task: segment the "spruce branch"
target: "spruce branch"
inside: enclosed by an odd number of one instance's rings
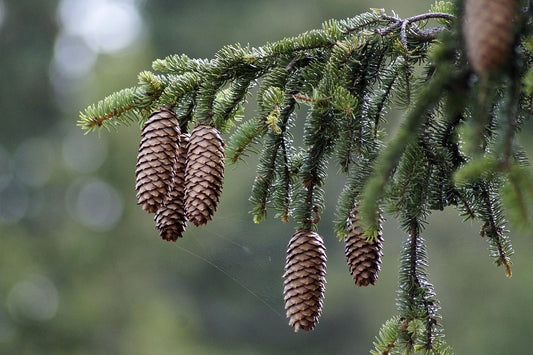
[[[280,114],[281,118],[281,125],[283,128],[279,133],[271,130],[266,134],[264,149],[260,159],[257,171],[257,176],[254,182],[250,200],[255,207],[252,211],[254,217],[254,221],[258,223],[266,217],[266,208],[272,193],[272,186],[278,187],[281,185],[276,183],[276,176],[280,175],[285,177],[285,181],[281,186],[287,187],[287,193],[282,195],[287,197],[282,200],[290,203],[288,194],[290,190],[289,184],[290,176],[288,167],[289,163],[286,148],[284,148],[287,133],[286,128],[289,124],[290,118],[295,108],[295,103],[293,99],[289,97],[289,101]],[[277,164],[280,154],[282,154],[282,164]],[[277,174],[278,168],[281,168],[281,173]],[[286,209],[284,202],[282,210]]]
[[[277,163],[283,167],[282,169],[277,186],[274,192],[273,204],[275,209],[279,211],[278,217],[280,217],[283,222],[289,222],[290,209],[292,198],[292,186],[294,182],[293,176],[293,172],[291,169],[290,144],[285,134],[281,143],[281,162]]]
[[[260,120],[253,118],[241,124],[233,134],[229,141],[229,145],[227,149],[227,155],[230,163],[235,163],[247,156],[246,150],[250,150],[255,153],[259,152],[253,149],[254,143],[257,143],[262,135],[266,132],[266,127]]]
[[[407,26],[419,21],[435,18],[451,19],[452,15],[440,13],[430,13],[412,17],[404,20],[374,12],[369,12],[350,19],[326,22],[321,30],[312,30],[295,37],[285,39],[257,48],[243,47],[239,45],[229,45],[218,51],[212,60],[198,59],[191,59],[184,55],[173,55],[163,59],[155,60],[152,67],[163,74],[159,77],[164,85],[163,93],[153,92],[143,92],[136,88],[111,95],[94,106],[90,106],[80,116],[80,125],[85,129],[102,126],[109,127],[114,126],[105,121],[115,118],[125,124],[136,118],[145,118],[149,112],[134,112],[127,116],[127,112],[149,107],[153,103],[157,101],[160,106],[175,107],[187,93],[198,90],[198,101],[195,115],[197,123],[211,123],[216,93],[225,83],[238,78],[250,82],[260,77],[270,70],[278,60],[289,56],[293,58],[315,50],[333,48],[341,38],[376,26],[384,21],[393,24],[386,30],[374,29],[382,36],[393,32],[400,24],[405,22]],[[426,35],[426,40],[430,41],[435,38]],[[435,28],[432,33],[440,33]],[[222,128],[219,122],[216,127]],[[402,38],[408,38],[405,33]]]
[[[137,117],[135,110],[138,98],[143,96],[144,90],[138,87],[133,87],[121,90],[108,96],[97,103],[86,108],[84,112],[80,113],[80,119],[78,125],[89,132],[93,131],[101,127],[108,129],[123,123],[127,123],[136,119]],[[115,117],[117,120],[110,120]]]
[[[385,322],[379,331],[379,333],[375,340],[373,344],[375,348],[369,352],[372,355],[389,355],[395,353],[401,353],[398,351],[394,351],[396,347],[396,343],[398,338],[398,334],[401,325],[400,321],[400,317],[396,316]]]
[[[338,199],[335,216],[335,233],[346,242],[346,255],[357,285],[374,284],[382,254],[381,207],[394,214],[409,237],[402,248],[397,304],[399,315],[383,325],[372,354],[452,353],[443,340],[438,301],[427,274],[428,262],[421,231],[430,212],[454,206],[464,218],[482,221],[481,234],[488,240],[490,256],[511,275],[511,244],[505,224],[506,218],[530,227],[533,198],[533,184],[526,169],[527,159],[516,141],[519,130],[533,112],[533,50],[530,13],[505,8],[505,0],[491,0],[491,8],[502,9],[507,20],[501,27],[479,0],[468,0],[482,15],[473,18],[473,26],[463,19],[462,3],[438,2],[430,12],[402,19],[378,9],[343,20],[328,20],[320,28],[258,47],[228,45],[218,50],[212,59],[192,59],[184,55],[173,55],[153,61],[152,70],[139,73],[138,85],[109,95],[80,114],[79,126],[89,131],[143,121],[157,113],[174,118],[162,128],[145,128],[142,143],[142,182],[148,195],[157,190],[167,191],[172,182],[151,181],[159,169],[159,143],[169,141],[163,160],[167,178],[180,154],[166,132],[195,132],[187,153],[184,195],[177,191],[168,202],[162,194],[147,210],[173,205],[180,211],[163,210],[158,223],[160,229],[170,228],[163,238],[178,239],[185,229],[181,199],[185,201],[186,217],[196,225],[206,223],[215,211],[223,183],[224,155],[232,164],[245,159],[250,151],[260,155],[250,199],[254,221],[259,223],[271,207],[285,223],[292,217],[298,227],[288,247],[284,294],[289,321],[296,329],[313,330],[321,313],[325,279],[325,249],[317,232],[326,200],[324,188],[332,158],[347,181]],[[385,124],[390,108],[405,110],[396,132]],[[250,93],[255,93],[257,109],[253,116],[241,122]],[[303,120],[304,136],[293,138],[296,121]],[[500,58],[494,47],[515,55]],[[221,134],[232,133],[226,150]],[[479,30],[488,25],[492,35]],[[306,304],[306,297],[313,297],[311,304]]]
[[[521,87],[519,82],[513,80],[508,83],[508,93],[506,101],[503,103],[504,108],[502,114],[503,118],[501,119],[504,121],[499,124],[502,132],[501,137],[501,143],[496,143],[504,146],[498,150],[502,151],[501,165],[503,169],[508,168],[513,162],[515,148],[513,146],[518,128],[519,106],[519,101],[521,97]]]
[[[397,305],[402,324],[398,336],[401,346],[407,353],[432,350],[443,346],[443,342],[439,327],[439,318],[438,314],[439,306],[432,284],[428,282],[426,269],[428,265],[424,242],[420,235],[421,225],[416,219],[411,219],[407,227],[409,235],[402,249],[400,271],[400,282]]]
[[[346,222],[354,205],[360,197],[361,192],[372,173],[372,163],[377,152],[376,152],[368,157],[362,157],[355,162],[351,168],[348,176],[348,180],[344,188],[341,192],[338,199],[336,211],[335,226],[335,230],[337,237],[341,240],[346,237],[348,232]]]
[[[423,124],[430,110],[433,109],[440,99],[442,93],[453,79],[449,76],[456,72],[453,67],[442,67],[440,75],[436,75],[429,79],[426,89],[421,92],[404,118],[400,128],[383,152],[378,157],[375,164],[375,171],[373,175],[367,183],[362,193],[361,208],[361,212],[363,223],[368,231],[372,233],[377,230],[378,222],[378,217],[377,212],[379,202],[384,193],[385,187],[390,176],[397,165],[407,145],[417,139],[423,127]]]
[[[508,180],[502,188],[501,192],[504,205],[507,211],[507,215],[512,224],[526,230],[530,229],[533,222],[532,217],[533,185],[533,180],[528,170],[524,167],[515,164],[510,167],[506,175]]]
[[[476,213],[475,213],[473,208],[470,204],[470,201],[466,198],[464,193],[460,190],[454,189],[452,192],[453,196],[454,196],[459,200],[460,204],[461,207],[464,212],[466,219],[472,219],[476,218]]]
[[[346,112],[348,106],[350,110],[355,102],[338,91],[344,92],[341,85],[346,84],[347,80],[347,69],[342,64],[353,55],[356,48],[351,40],[336,43],[324,70],[324,74],[317,87],[315,94],[316,98],[311,112],[308,117],[303,142],[309,146],[308,153],[304,159],[301,171],[302,186],[303,190],[300,194],[303,198],[304,203],[298,208],[296,218],[304,229],[316,229],[316,225],[320,219],[320,212],[323,207],[323,193],[321,187],[326,176],[326,169],[327,159],[332,152],[335,138],[339,133],[338,119],[334,113],[336,109]]]
[[[184,98],[188,95],[197,91],[203,79],[200,74],[192,72],[189,72],[175,76],[169,76],[170,82],[166,88],[163,91],[158,99],[158,104],[163,105],[170,107],[174,107]]]
[[[391,100],[391,95],[393,94],[396,81],[404,65],[404,57],[397,57],[379,76],[382,83],[382,88],[373,92],[365,102],[365,112],[364,114],[368,116],[369,120],[373,121],[374,126],[373,136],[375,140],[377,137],[381,121]]]
[[[482,237],[487,237],[489,245],[489,252],[491,257],[493,257],[497,266],[504,265],[506,276],[510,278],[512,274],[510,257],[514,252],[509,238],[506,234],[505,225],[502,208],[496,192],[493,186],[482,182],[477,186],[481,193],[480,200],[481,208],[481,218],[484,223],[480,233]]]
[[[198,73],[203,71],[205,67],[210,66],[212,61],[205,59],[190,59],[187,55],[181,54],[183,55],[170,55],[163,59],[156,59],[152,64],[152,68],[157,71],[166,74],[181,75],[188,72],[194,72]]]

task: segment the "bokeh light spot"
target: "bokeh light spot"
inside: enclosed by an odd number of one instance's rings
[[[60,21],[64,28],[66,34],[78,35],[82,37],[90,48],[96,52],[101,52],[108,53],[120,50],[132,44],[140,33],[143,26],[141,17],[133,1],[107,0],[63,0],[60,4],[58,12]]]
[[[16,329],[9,316],[9,315],[0,310],[0,343],[7,343],[11,341],[14,337],[16,333]]]
[[[57,37],[54,49],[54,59],[52,63],[52,74],[55,75],[59,73],[64,77],[73,79],[81,77],[89,73],[95,62],[97,56],[95,52],[91,50],[80,36],[61,33]]]
[[[5,224],[15,224],[26,215],[29,203],[29,196],[25,187],[21,184],[14,180],[11,180],[0,192],[0,223]]]
[[[4,189],[10,181],[12,177],[11,166],[11,161],[9,153],[2,147],[0,145],[0,191]]]
[[[85,226],[97,231],[106,231],[112,228],[117,224],[121,217],[123,208],[122,200],[116,189],[107,183],[98,179],[91,179],[89,180],[79,181],[71,186],[67,192],[67,207],[75,219]]]
[[[47,183],[49,180],[55,167],[55,152],[49,140],[37,138],[24,140],[18,148],[14,155],[14,162],[15,176],[22,182],[30,186],[36,187],[40,187]]]
[[[99,168],[105,160],[107,156],[108,148],[107,139],[103,136],[99,136],[95,134],[91,135],[84,135],[81,129],[77,127],[71,130],[64,139],[62,147],[62,155],[66,166],[72,170],[81,173],[88,173],[93,172]]]
[[[4,1],[0,0],[0,31],[2,27],[6,16],[6,9]]]
[[[31,277],[26,280],[21,281],[15,284],[9,293],[7,299],[7,307],[11,316],[16,319],[28,319],[36,321],[44,321],[53,318],[57,311],[59,303],[59,298],[57,289],[53,283],[47,278],[39,275]]]

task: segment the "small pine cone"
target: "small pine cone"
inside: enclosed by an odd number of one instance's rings
[[[185,174],[187,151],[187,145],[189,141],[189,134],[181,134],[179,142],[179,153],[172,170],[173,178],[172,183],[168,190],[166,198],[163,204],[158,210],[155,217],[156,227],[159,231],[162,238],[168,241],[175,241],[183,236],[186,227],[185,204]]]
[[[146,211],[150,213],[155,213],[164,200],[172,180],[172,169],[178,152],[178,148],[180,131],[177,118],[172,111],[166,109],[162,109],[153,113],[148,119],[143,128],[136,166],[136,187],[138,204]]]
[[[486,75],[492,72],[499,70],[506,62],[511,50],[514,37],[515,20],[518,10],[518,4],[517,0],[465,0],[464,16],[463,23],[463,31],[467,56],[474,70],[480,75]]]
[[[347,220],[348,234],[345,240],[345,253],[350,273],[353,277],[357,286],[364,286],[373,285],[377,279],[380,268],[383,245],[382,229],[381,222],[376,240],[370,243],[364,235],[364,232],[360,225],[360,219],[357,204],[352,210]],[[382,219],[380,216],[380,223]]]
[[[326,261],[326,249],[320,236],[315,232],[308,230],[300,230],[293,235],[288,245],[284,277],[284,296],[286,315],[289,320],[289,325],[294,327],[295,332],[301,329],[308,331],[312,330],[315,326],[321,314],[325,289]]]
[[[213,127],[205,125],[199,125],[192,131],[188,148],[185,178],[186,194],[185,208],[188,220],[198,226],[207,223],[212,217],[217,207],[223,183],[224,173],[224,144],[219,132]]]

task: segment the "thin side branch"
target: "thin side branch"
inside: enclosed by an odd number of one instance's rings
[[[385,29],[376,29],[375,32],[381,36],[385,36],[394,31],[400,28],[400,40],[403,46],[407,49],[407,31],[409,27],[420,39],[428,41],[435,39],[437,35],[448,28],[445,26],[436,27],[426,30],[421,30],[414,26],[414,23],[430,19],[445,19],[451,21],[455,20],[455,16],[445,13],[427,13],[414,16],[405,19],[401,19],[396,17],[387,15],[384,9],[382,9],[380,19],[394,23]]]

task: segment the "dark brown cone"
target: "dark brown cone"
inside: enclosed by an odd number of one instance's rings
[[[301,329],[308,331],[312,330],[316,325],[321,314],[325,289],[326,261],[326,249],[320,236],[315,232],[308,230],[300,230],[293,235],[288,245],[284,277],[284,297],[286,313],[290,326],[294,327],[295,333]]]
[[[192,131],[188,147],[185,180],[186,191],[185,208],[188,220],[198,226],[207,223],[212,217],[217,207],[223,184],[224,174],[224,144],[219,132],[213,127],[205,125],[199,125]]]
[[[373,285],[377,279],[380,268],[383,246],[382,227],[380,223],[377,239],[372,242],[368,242],[363,230],[360,225],[360,219],[357,204],[352,210],[347,221],[348,234],[345,240],[345,253],[350,273],[353,277],[357,286],[364,286]]]
[[[512,46],[514,35],[515,20],[518,10],[518,2],[515,0],[465,0],[464,10],[463,29],[467,56],[473,69],[480,75],[486,75],[492,72],[499,70],[508,59]]]
[[[177,118],[172,111],[165,109],[161,109],[153,113],[148,119],[143,128],[141,141],[138,154],[136,169],[136,187],[138,204],[146,211],[150,213],[155,213],[161,204],[162,204],[172,180],[172,169],[178,152],[178,148],[180,131]]]
[[[183,236],[186,227],[185,204],[185,174],[187,151],[187,145],[189,141],[189,134],[181,134],[179,144],[179,152],[172,171],[173,178],[172,183],[169,187],[165,201],[157,211],[155,218],[156,223],[156,227],[159,231],[162,238],[168,241],[175,241]]]

